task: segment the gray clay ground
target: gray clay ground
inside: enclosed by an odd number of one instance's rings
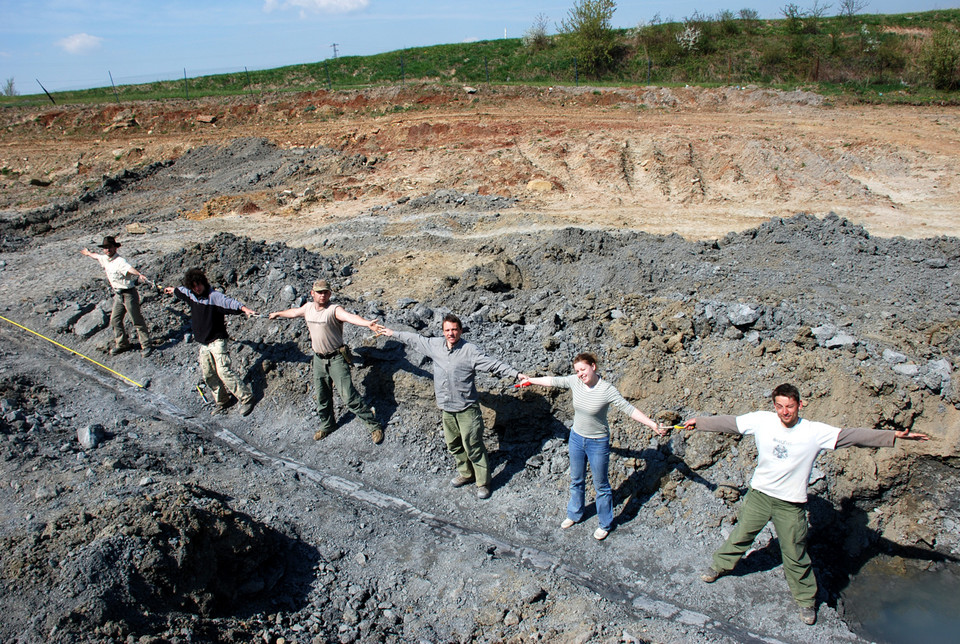
[[[29,213],[6,213],[0,268],[1,314],[146,385],[137,386],[4,321],[0,327],[2,574],[0,640],[14,642],[378,642],[619,642],[860,641],[855,620],[844,614],[843,591],[863,564],[881,554],[920,568],[953,565],[960,553],[956,468],[960,386],[952,371],[960,348],[960,239],[947,237],[918,240],[876,238],[842,218],[799,215],[713,241],[573,229],[487,235],[488,221],[525,206],[518,200],[442,191],[368,210],[290,241],[268,243],[174,216],[178,189],[211,196],[236,192],[240,181],[269,181],[280,196],[290,160],[264,142],[243,141],[221,149],[204,149],[105,183],[88,200]],[[338,432],[314,442],[308,334],[300,321],[231,318],[232,352],[260,399],[252,415],[212,417],[194,387],[199,379],[185,311],[172,299],[140,287],[158,351],[105,355],[108,292],[98,266],[77,252],[106,233],[94,213],[112,213],[108,226],[142,223],[147,234],[124,236],[123,254],[147,275],[173,285],[188,267],[203,266],[216,285],[263,314],[303,302],[315,277],[333,280],[338,304],[395,328],[435,335],[447,310],[462,315],[468,339],[529,374],[566,374],[577,351],[596,351],[603,374],[642,410],[668,424],[701,413],[740,413],[767,406],[770,389],[784,380],[798,383],[810,401],[806,415],[840,425],[927,431],[936,440],[888,450],[849,450],[821,457],[812,482],[810,543],[821,587],[818,624],[800,623],[780,569],[775,536],[768,529],[734,575],[707,586],[697,576],[733,523],[756,456],[751,441],[697,434],[657,437],[623,417],[611,417],[616,527],[604,543],[592,539],[595,517],[561,533],[567,486],[566,435],[572,413],[567,396],[481,377],[487,446],[496,470],[490,501],[450,487],[451,460],[443,447],[427,361],[390,340],[349,329],[355,380],[385,426],[386,441],[374,446],[360,423],[343,411]],[[429,265],[433,289],[408,294],[385,288],[367,268],[381,256],[402,252],[474,255],[464,271]],[[77,431],[101,437],[95,448],[80,445]],[[335,153],[320,150],[313,164]]]

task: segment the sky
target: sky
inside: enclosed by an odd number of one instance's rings
[[[0,84],[12,79],[18,94],[41,93],[40,83],[50,92],[109,86],[112,78],[117,85],[187,77],[316,62],[339,56],[367,55],[415,47],[523,36],[542,14],[554,34],[576,1],[490,0],[477,1],[429,0],[0,0]],[[611,25],[616,28],[636,27],[658,17],[661,21],[680,20],[696,13],[712,16],[723,10],[755,9],[762,18],[780,18],[788,0],[650,0],[627,2],[617,2]],[[868,0],[863,13],[900,13],[960,7],[960,0]],[[817,0],[819,6],[832,5],[826,15],[838,14],[839,0]],[[803,10],[811,8],[815,0],[789,0]]]

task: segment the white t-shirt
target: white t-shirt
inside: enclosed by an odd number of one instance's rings
[[[130,277],[129,272],[132,267],[126,260],[118,255],[115,255],[112,259],[103,254],[94,254],[94,256],[105,270],[108,281],[114,290],[125,290],[135,287],[136,281]]]
[[[821,450],[835,450],[840,428],[802,418],[791,428],[785,428],[775,412],[759,411],[736,417],[737,430],[742,434],[754,436],[758,454],[758,464],[751,481],[751,487],[777,499],[797,503],[806,503],[808,482],[816,458]]]

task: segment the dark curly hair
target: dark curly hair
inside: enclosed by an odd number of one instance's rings
[[[202,286],[204,295],[210,291],[210,284],[203,271],[199,268],[190,268],[185,274],[182,281],[182,285],[189,290],[193,291],[194,287],[198,286]]]

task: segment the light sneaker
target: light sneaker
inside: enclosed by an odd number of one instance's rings
[[[449,482],[452,487],[458,488],[468,484],[474,482],[475,479],[471,477],[464,477],[458,474]]]
[[[565,518],[560,525],[561,529],[565,530],[571,527],[576,524],[576,522],[569,518]]]
[[[384,434],[382,429],[375,429],[371,434],[371,439],[373,443],[378,445],[382,443],[384,439]]]
[[[815,607],[800,607],[800,617],[804,624],[809,625],[815,625],[817,616]]]
[[[477,497],[482,500],[488,499],[491,495],[491,492],[488,486],[477,486]]]
[[[594,533],[593,536],[596,540],[600,541],[605,539],[609,535],[609,531],[601,528],[597,528]]]

